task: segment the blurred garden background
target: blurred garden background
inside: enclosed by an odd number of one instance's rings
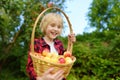
[[[87,18],[88,24],[91,28],[95,28],[95,30],[89,33],[87,32],[83,32],[83,34],[78,34],[76,35],[77,41],[74,45],[73,48],[73,54],[77,59],[71,71],[69,77],[68,75],[67,80],[120,80],[120,0],[93,0],[90,6],[87,14]],[[0,80],[29,80],[28,75],[27,77],[26,70],[27,56],[30,42],[31,38],[32,29],[37,16],[46,8],[51,6],[55,6],[61,8],[64,12],[66,8],[67,9],[66,5],[64,3],[68,0],[1,0],[0,3]],[[63,41],[65,47],[67,47],[67,36],[63,36],[58,37]],[[42,34],[39,30],[39,27],[37,27],[35,36],[38,37]],[[54,4],[50,5],[52,4],[48,3],[52,1]],[[77,22],[80,19],[76,19]],[[78,26],[76,27],[80,27],[82,26]],[[63,33],[66,31],[65,29]],[[67,27],[66,24],[65,27]]]

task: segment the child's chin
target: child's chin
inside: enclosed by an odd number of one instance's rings
[[[53,40],[54,39],[58,36],[52,36]]]
[[[52,37],[54,39],[57,37]]]

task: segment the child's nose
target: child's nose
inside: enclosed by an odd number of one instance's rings
[[[58,27],[56,26],[55,25],[54,30],[58,30]]]

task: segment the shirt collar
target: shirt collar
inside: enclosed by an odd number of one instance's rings
[[[42,42],[42,46],[44,46],[48,45],[45,41],[43,37],[40,39],[42,40],[41,44]],[[54,38],[54,43],[57,44],[58,42],[57,37],[55,40]]]
[[[43,38],[42,36],[41,41],[42,46],[44,46],[48,45]]]

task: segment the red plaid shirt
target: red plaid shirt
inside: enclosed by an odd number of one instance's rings
[[[45,49],[49,49],[50,51],[50,46],[47,44],[43,38],[38,38],[40,39],[35,39],[34,42],[34,48],[35,52],[39,53],[43,53],[41,52]],[[34,70],[32,60],[29,53],[30,53],[30,49],[28,55],[28,60],[26,68],[28,74],[30,78],[30,80],[36,80],[36,74]],[[57,50],[59,55],[63,55],[63,54],[65,50],[61,41],[57,39],[55,39],[54,42],[55,49]],[[65,79],[64,78],[64,80],[65,80]]]

